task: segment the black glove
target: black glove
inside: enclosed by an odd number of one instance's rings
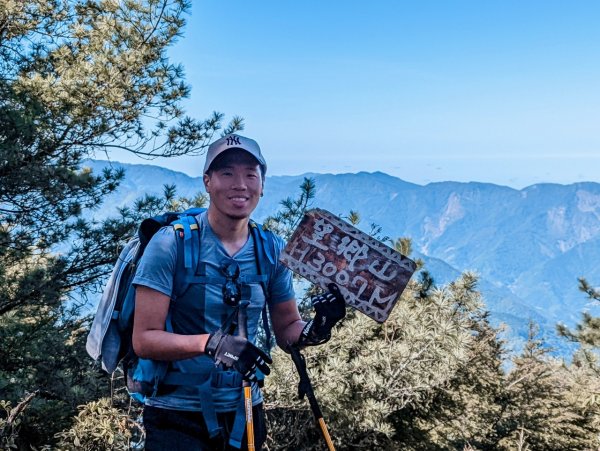
[[[214,359],[217,364],[221,364],[226,368],[233,368],[242,374],[244,379],[250,381],[257,381],[255,370],[259,370],[267,376],[270,372],[268,365],[272,363],[271,358],[245,338],[227,334],[220,329],[210,334],[205,349],[205,353]]]
[[[322,344],[328,341],[331,336],[331,331],[337,322],[344,318],[346,314],[345,301],[339,290],[338,286],[334,283],[328,284],[329,292],[313,297],[311,301],[315,311],[314,317],[307,323],[303,329],[298,342],[299,346],[309,346]]]

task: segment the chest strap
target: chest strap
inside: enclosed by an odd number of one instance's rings
[[[228,279],[223,276],[190,275],[185,277],[185,282],[189,284],[204,284],[223,285],[227,283]],[[236,280],[241,284],[259,284],[266,283],[268,279],[266,275],[245,275],[241,274]]]

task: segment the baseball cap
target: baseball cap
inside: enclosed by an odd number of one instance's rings
[[[204,173],[206,173],[215,159],[226,150],[235,149],[240,149],[249,153],[254,157],[255,157],[261,167],[263,174],[266,173],[267,165],[257,142],[249,138],[234,134],[229,134],[212,143],[209,147],[206,156],[206,160],[204,168]]]

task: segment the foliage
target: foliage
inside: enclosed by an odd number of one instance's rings
[[[529,337],[522,354],[513,359],[514,368],[508,375],[506,381],[506,390],[508,402],[498,428],[503,437],[499,442],[499,448],[509,450],[515,448],[515,443],[520,442],[526,443],[532,450],[554,450],[559,449],[580,450],[595,449],[599,446],[598,437],[599,430],[593,417],[574,397],[569,395],[577,390],[572,376],[562,363],[548,357],[549,350],[544,347],[542,342],[537,336],[537,327],[531,324]]]
[[[21,420],[20,415],[27,407],[30,402],[37,395],[37,391],[29,394],[13,408],[9,401],[0,400],[0,449],[10,449],[17,448],[17,443]]]
[[[77,451],[126,450],[130,449],[130,440],[132,435],[130,429],[140,425],[134,425],[128,415],[113,407],[109,398],[102,398],[79,407],[80,411],[71,428],[56,435],[58,439],[57,448],[66,451]]]
[[[201,203],[203,199],[176,199],[174,187],[167,187],[164,196],[148,197],[100,222],[91,218],[107,194],[116,190],[124,171],[108,169],[97,175],[84,166],[85,158],[122,149],[147,158],[201,153],[221,125],[221,113],[201,121],[186,117],[180,102],[190,93],[181,67],[168,61],[166,51],[181,33],[189,3],[184,0],[130,0],[122,2],[110,0],[33,0],[25,2],[11,0],[0,3],[0,286],[0,398],[14,405],[31,392],[40,392],[19,415],[17,446],[25,448],[49,443],[55,433],[68,427],[77,406],[108,394],[107,382],[92,366],[83,346],[89,323],[83,308],[89,296],[96,293],[122,245],[133,234],[139,218],[159,209]],[[235,117],[225,132],[242,128],[242,121]]]
[[[468,355],[448,381],[430,391],[417,402],[411,404],[398,413],[399,432],[396,439],[403,444],[403,449],[414,450],[475,449],[481,450],[493,449],[498,438],[496,428],[502,409],[500,402],[503,398],[504,376],[502,366],[504,351],[496,329],[489,324],[487,312],[481,311],[473,316],[471,327],[473,339],[468,351]]]
[[[84,157],[118,148],[147,156],[191,154],[201,151],[220,126],[221,114],[200,122],[184,117],[180,102],[190,91],[182,79],[182,68],[168,61],[165,51],[180,33],[188,5],[183,1],[81,1],[39,0],[30,2],[4,2],[0,13],[0,46],[2,57],[0,84],[0,262],[0,281],[5,289],[0,295],[0,314],[30,304],[55,305],[66,290],[90,287],[89,282],[105,275],[107,260],[102,250],[108,247],[112,259],[114,244],[125,234],[118,222],[91,223],[81,216],[83,210],[97,208],[105,195],[115,190],[124,171],[108,169],[98,175],[80,167]],[[74,244],[72,251],[56,255],[57,246],[67,241]],[[237,118],[228,128],[242,126]]]
[[[288,197],[280,202],[280,209],[273,215],[266,218],[264,222],[264,227],[280,236],[286,241],[290,239],[293,233],[300,223],[305,213],[311,206],[316,193],[316,186],[313,178],[304,177],[302,184],[299,186],[300,192],[296,198]],[[304,294],[304,296],[299,303],[299,310],[303,315],[311,308],[309,298],[321,289],[311,284]],[[260,344],[264,341],[264,334],[262,325],[259,325],[258,338]],[[300,280],[300,276],[294,275],[296,280]]]
[[[387,322],[381,326],[353,311],[338,327],[331,341],[323,346],[305,349],[310,376],[337,449],[441,450],[566,449],[594,449],[598,447],[599,404],[594,393],[598,393],[598,374],[587,362],[595,355],[583,353],[569,366],[549,358],[542,342],[536,338],[534,328],[523,354],[514,358],[512,371],[505,372],[505,352],[496,328],[491,326],[480,295],[476,290],[477,276],[467,272],[446,287],[437,287],[422,261],[418,261],[419,274],[411,281]],[[299,400],[296,391],[297,376],[291,361],[279,350],[274,353],[274,363],[265,391],[269,429],[269,449],[317,449],[323,441],[306,400]],[[289,231],[301,216],[301,198],[281,204],[287,212],[278,214],[278,230]],[[399,238],[391,244],[404,255],[410,255],[412,246],[409,238]],[[353,210],[346,219],[358,226],[361,216]],[[382,230],[372,226],[371,231],[378,237]],[[305,294],[314,294],[312,286]]]
[[[457,281],[442,289],[436,288],[430,276],[425,271],[419,281],[411,281],[387,322],[380,326],[360,313],[350,312],[327,345],[305,349],[309,372],[326,417],[331,419],[330,426],[339,449],[373,448],[398,449],[402,412],[428,395],[431,390],[444,384],[468,357],[472,324],[481,306],[480,295],[475,291],[476,277],[467,272]],[[274,364],[266,386],[267,413],[271,433],[269,449],[310,449],[313,444],[321,441],[305,401],[296,400],[294,367],[279,349],[274,356]],[[273,219],[277,230],[289,237],[303,215],[314,186],[304,184],[299,199],[282,202],[282,210]],[[410,239],[402,238],[391,244],[406,255],[411,253]],[[361,219],[358,212],[351,211],[347,219],[357,226]],[[381,229],[371,224],[371,234],[380,239]],[[312,285],[304,295],[309,297],[315,289]],[[288,434],[293,429],[296,434]]]
[[[473,315],[480,307],[479,295],[475,290],[476,277],[467,273],[444,289],[434,289],[425,300],[414,295],[419,291],[418,283],[412,281],[386,322],[381,326],[363,315],[352,312],[343,322],[327,345],[304,349],[316,393],[340,449],[351,449],[356,446],[390,445],[392,438],[399,433],[395,415],[410,404],[418,401],[430,390],[446,382],[467,357],[471,340],[470,325]],[[278,351],[272,373],[267,380],[267,400],[269,409],[307,410],[305,403],[296,400],[290,361]],[[308,437],[298,433],[294,445],[301,449],[308,442]],[[270,446],[276,447],[282,437],[276,436]]]
[[[80,314],[81,306],[73,301],[50,306],[27,305],[0,316],[0,393],[4,399],[18,400],[29,387],[41,389],[43,395],[36,399],[23,417],[20,429],[27,440],[37,444],[47,443],[54,433],[68,427],[76,406],[80,404],[109,394],[109,384],[106,376],[93,365],[85,350],[85,342],[89,328],[89,318]],[[178,198],[173,187],[166,187],[162,196],[147,196],[135,202],[132,207],[120,209],[119,216],[110,220],[118,225],[123,231],[123,238],[110,245],[115,248],[122,239],[132,235],[142,218],[184,206],[202,206],[205,197],[197,196],[193,200]],[[106,259],[113,262],[116,257],[107,255]]]
[[[558,333],[572,341],[582,344],[587,349],[600,347],[600,318],[593,316],[585,311],[582,316],[582,321],[576,325],[575,331],[572,331],[564,325],[558,325]],[[579,289],[588,295],[588,298],[596,302],[600,302],[600,292],[591,286],[585,278],[579,278]]]
[[[589,420],[594,428],[600,430],[600,375],[598,371],[598,364],[594,355],[580,350],[574,354],[571,364],[568,367],[568,375],[571,382],[572,389],[567,393],[571,403],[579,408],[582,416]],[[590,358],[594,359],[590,362]]]
[[[558,333],[569,340],[578,343],[581,347],[575,352],[569,370],[574,382],[574,388],[571,393],[575,403],[583,408],[584,417],[592,416],[595,428],[600,426],[600,365],[599,360],[600,338],[600,319],[584,311],[580,323],[572,330],[562,324],[557,326]],[[590,284],[583,276],[579,281],[579,289],[586,294],[591,301],[597,304],[600,300],[600,292]]]
[[[96,292],[123,244],[132,234],[140,218],[165,210],[205,204],[207,198],[178,199],[174,187],[167,186],[162,196],[147,196],[102,222],[90,218],[124,177],[123,171],[109,169],[98,175],[83,167],[85,158],[120,148],[146,158],[200,153],[221,127],[222,115],[216,113],[202,122],[185,116],[180,102],[190,93],[180,66],[170,63],[165,52],[181,33],[188,4],[185,0],[33,0],[25,2],[9,0],[0,3],[0,286],[0,446],[25,449],[56,446],[60,449],[125,449],[138,427],[119,405],[120,391],[108,401],[109,383],[91,364],[83,348],[89,319],[81,314],[88,296]],[[598,320],[588,315],[574,332],[561,327],[562,334],[585,345],[569,366],[551,359],[533,331],[522,355],[514,359],[514,369],[505,375],[501,368],[502,349],[494,329],[489,326],[473,274],[466,273],[446,287],[436,287],[430,274],[424,271],[410,283],[388,321],[382,326],[352,311],[327,345],[305,350],[312,380],[338,449],[597,449],[599,427]],[[309,449],[322,442],[305,400],[297,400],[295,370],[279,349],[266,391],[267,413],[270,423],[269,449]],[[314,180],[305,179],[299,197],[282,201],[283,210],[266,223],[287,239],[316,195]],[[391,245],[409,256],[411,240],[402,237]],[[582,279],[580,288],[596,301],[600,294]],[[242,129],[242,120],[234,117],[224,133]],[[381,228],[371,224],[371,234],[387,241]],[[351,211],[348,219],[357,225],[361,215]]]
[[[52,433],[62,429],[68,425],[75,406],[83,400],[97,398],[106,392],[106,383],[93,368],[84,348],[84,341],[88,331],[84,321],[65,311],[64,306],[60,305],[55,308],[35,306],[20,308],[1,317],[0,338],[0,352],[1,358],[0,371],[1,397],[15,402],[24,396],[26,391],[41,390],[40,394],[23,414],[21,428],[21,437],[26,437],[30,443],[45,444]]]
[[[300,195],[295,199],[288,197],[280,202],[281,208],[276,214],[267,218],[264,222],[265,227],[281,236],[285,240],[289,240],[293,232],[299,224],[316,193],[316,189],[314,179],[305,177],[303,182],[300,186]]]

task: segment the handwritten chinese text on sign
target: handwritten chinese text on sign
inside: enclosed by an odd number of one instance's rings
[[[314,209],[307,212],[282,253],[280,260],[293,271],[325,289],[331,281],[338,285],[348,304],[379,322],[384,322],[388,317],[415,270],[416,266],[413,261],[364,233],[325,210]]]

